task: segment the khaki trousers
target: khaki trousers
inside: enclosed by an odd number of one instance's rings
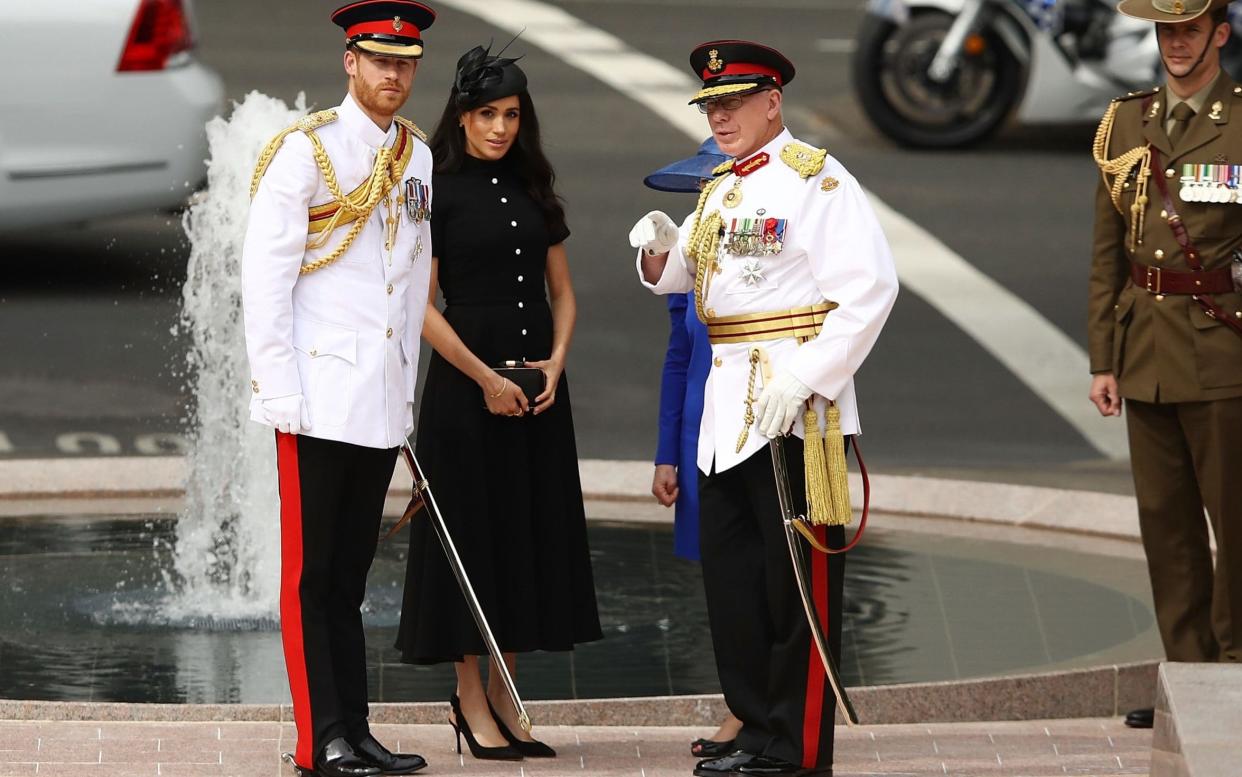
[[[1223,400],[1181,403],[1154,403],[1126,400],[1127,422],[1141,533],[1149,568],[1157,620],[1168,660],[1191,662],[1242,661],[1242,397]],[[1218,546],[1215,567],[1210,552],[1208,528],[1209,521]]]

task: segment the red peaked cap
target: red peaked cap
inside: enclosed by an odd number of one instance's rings
[[[794,65],[780,52],[768,46],[743,40],[718,40],[701,44],[692,51],[689,59],[692,70],[703,82],[702,90],[690,101],[694,103],[728,94],[744,94],[767,87],[783,87],[793,80],[795,73]]]
[[[423,53],[422,32],[432,26],[436,17],[435,11],[424,3],[413,0],[360,0],[341,7],[332,13],[331,20],[345,30],[346,44],[377,55],[411,58],[420,58]]]

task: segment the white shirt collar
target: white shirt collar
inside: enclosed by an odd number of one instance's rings
[[[391,145],[395,139],[397,125],[395,119],[387,132],[378,127],[374,122],[357,104],[351,94],[347,94],[338,108],[338,116],[343,125],[369,146],[376,149]]]

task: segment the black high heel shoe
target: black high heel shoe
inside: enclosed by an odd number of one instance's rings
[[[461,709],[459,697],[454,693],[450,699],[450,703],[454,718],[450,723],[456,735],[456,747],[458,755],[462,753],[461,740],[464,735],[470,752],[475,759],[484,760],[520,760],[524,757],[521,752],[509,745],[494,747],[482,746],[477,742]],[[501,725],[502,734],[506,733]]]
[[[491,704],[489,698],[488,703],[489,711],[496,723],[498,728],[511,747],[525,757],[536,758],[551,758],[556,757],[556,752],[553,748],[538,740],[524,741],[513,735]]]

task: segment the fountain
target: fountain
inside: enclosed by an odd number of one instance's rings
[[[275,617],[279,590],[279,520],[272,432],[248,419],[249,382],[241,309],[240,263],[254,162],[267,140],[307,112],[304,95],[299,95],[292,109],[281,100],[251,91],[227,119],[217,117],[206,125],[211,155],[206,193],[184,216],[184,228],[192,245],[184,288],[181,324],[190,336],[188,364],[197,405],[188,435],[186,502],[178,520],[169,595],[160,608],[170,622],[216,619],[269,621]]]

